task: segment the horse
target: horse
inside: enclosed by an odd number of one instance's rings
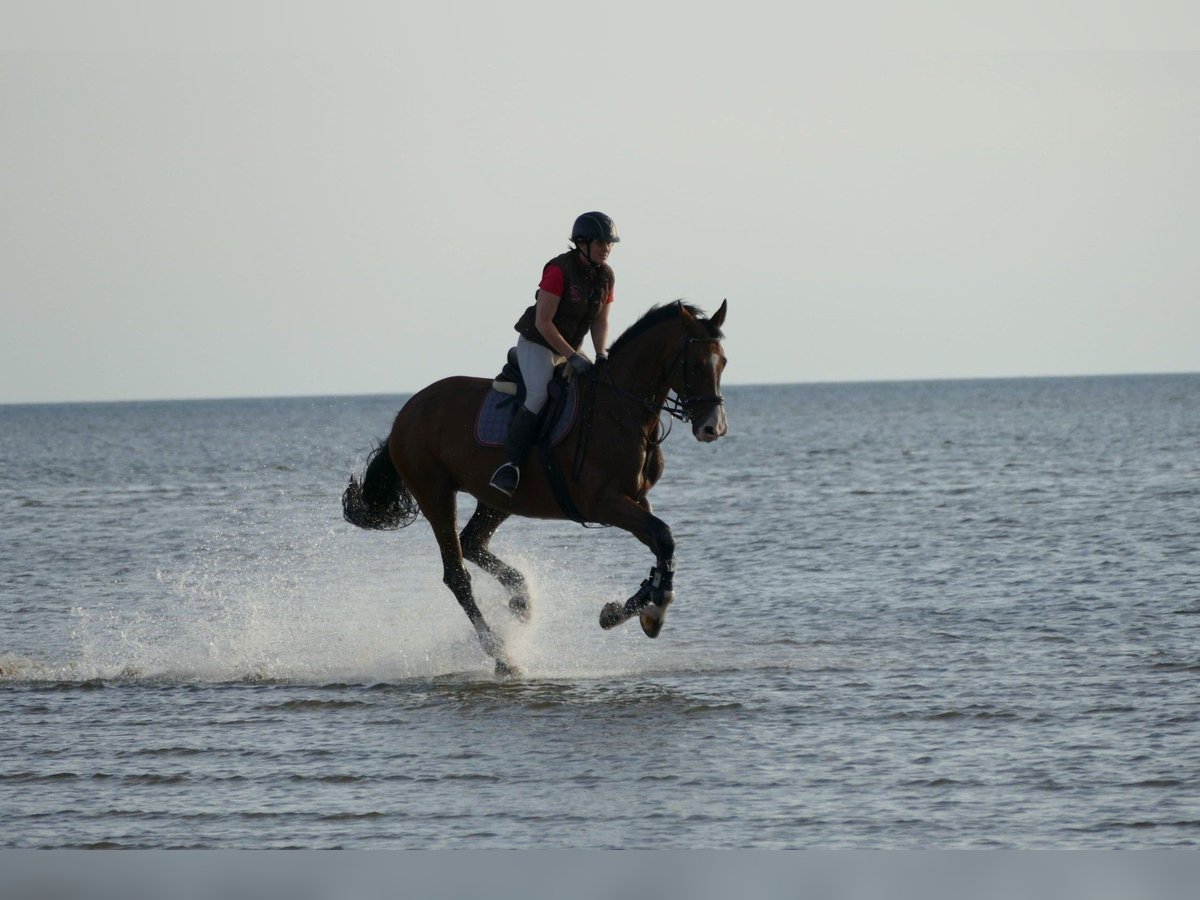
[[[344,519],[366,529],[393,529],[410,525],[420,512],[428,520],[441,552],[444,581],[468,617],[486,654],[494,660],[497,676],[520,674],[499,636],[490,628],[476,604],[465,559],[497,579],[509,593],[508,608],[519,620],[528,621],[531,602],[525,576],[489,551],[488,543],[500,525],[512,515],[548,519],[568,519],[564,506],[574,505],[577,520],[620,528],[648,547],[656,557],[650,575],[626,601],[605,604],[599,624],[607,630],[637,615],[645,635],[657,638],[674,595],[675,542],[668,524],[653,514],[647,495],[664,471],[662,412],[690,424],[695,439],[710,444],[728,433],[720,381],[727,362],[721,344],[728,301],[710,319],[696,306],[677,301],[653,307],[612,343],[607,361],[600,361],[581,377],[581,412],[569,435],[552,451],[561,471],[571,470],[574,477],[568,484],[570,505],[560,502],[545,468],[526,459],[518,491],[510,498],[488,485],[491,473],[501,461],[503,449],[483,447],[475,441],[473,423],[491,384],[487,379],[462,376],[445,377],[414,394],[397,413],[389,436],[370,453],[362,482],[353,474],[342,498]],[[461,534],[456,523],[456,493],[467,492],[479,502]]]

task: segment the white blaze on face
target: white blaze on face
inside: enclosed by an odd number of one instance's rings
[[[695,436],[702,442],[712,442],[727,434],[727,423],[724,404],[718,404],[703,421],[694,423],[693,430]],[[712,384],[719,385],[719,369],[721,358],[719,354],[714,352],[709,359],[709,364],[712,376]]]

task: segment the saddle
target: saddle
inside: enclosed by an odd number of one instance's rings
[[[526,395],[524,380],[520,372],[515,348],[511,348],[502,371],[493,381],[492,390],[487,392],[477,415],[475,431],[476,440],[480,445],[490,447],[504,447],[510,422]],[[541,413],[534,443],[555,446],[562,442],[574,425],[579,413],[579,394],[578,379],[565,376],[566,363],[556,368],[548,388],[548,400]]]

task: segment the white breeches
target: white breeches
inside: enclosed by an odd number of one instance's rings
[[[524,405],[530,412],[539,413],[546,403],[548,385],[555,367],[563,362],[563,358],[550,349],[520,336],[517,343],[518,363],[525,383],[526,391]]]

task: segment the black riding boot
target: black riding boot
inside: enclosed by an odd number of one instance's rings
[[[520,466],[526,455],[533,439],[539,416],[521,405],[511,421],[505,445],[505,462],[494,472],[489,485],[507,496],[512,496],[518,487],[520,479]]]

